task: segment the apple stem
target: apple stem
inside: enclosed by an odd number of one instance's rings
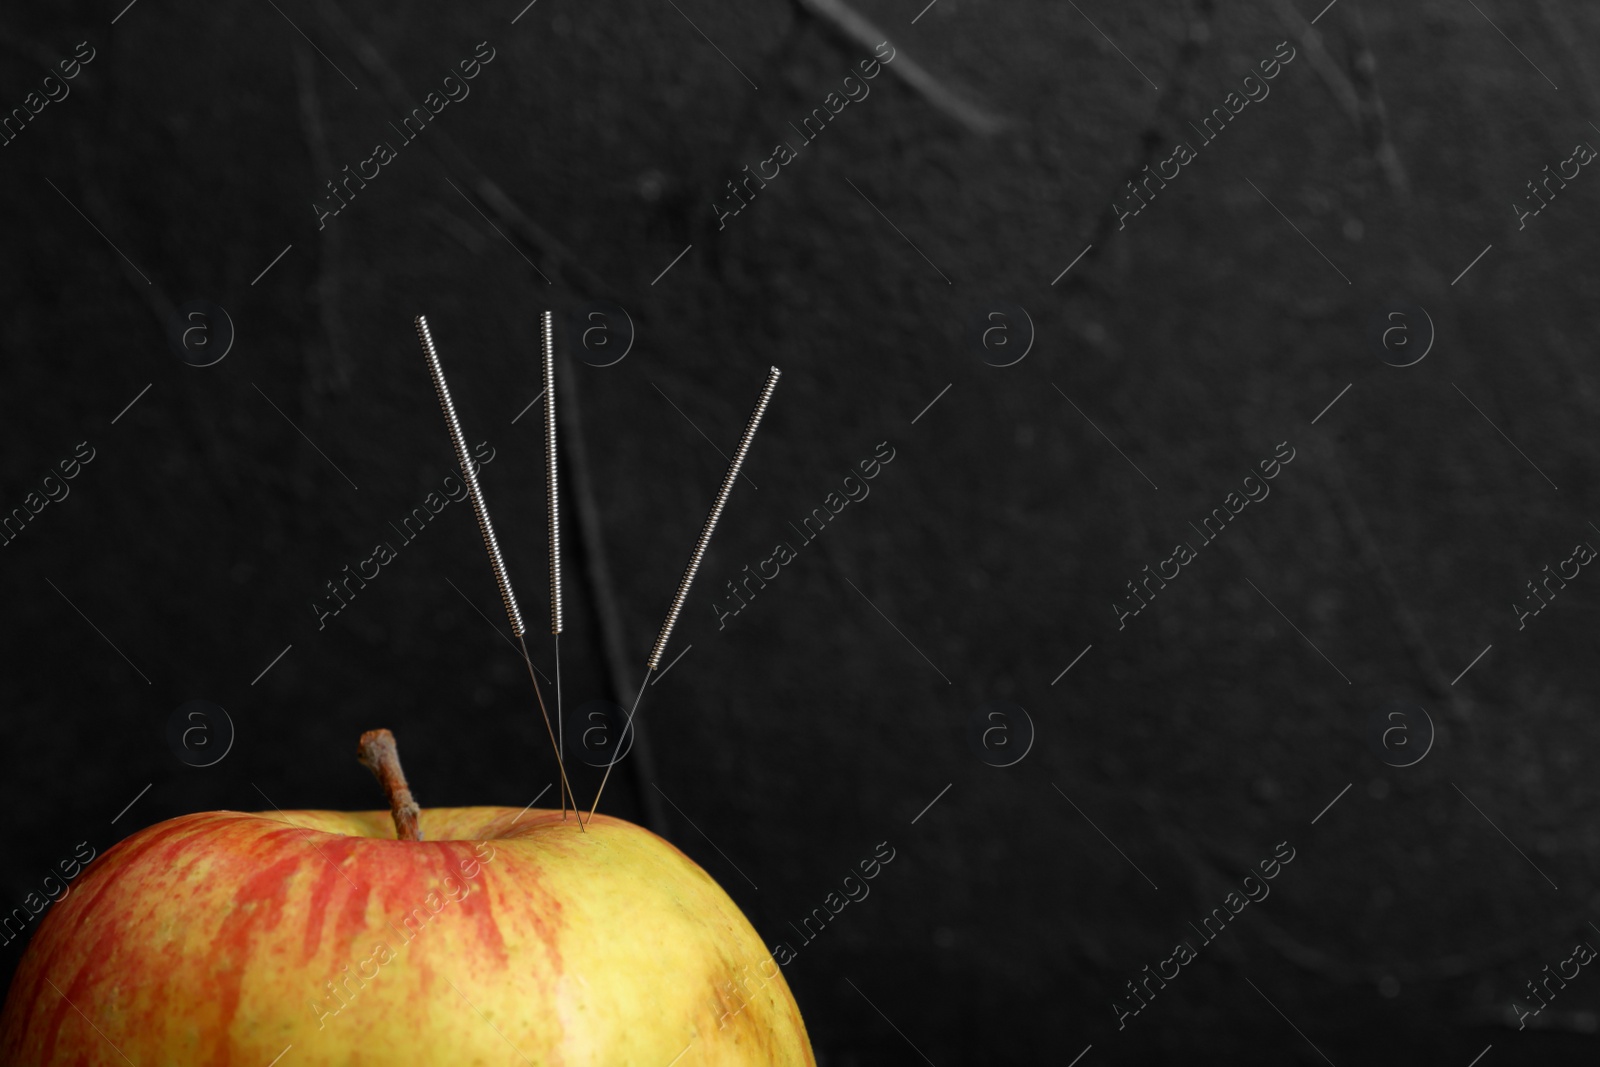
[[[361,735],[358,752],[359,761],[375,775],[384,789],[389,801],[398,839],[406,841],[421,841],[422,837],[419,821],[420,809],[413,797],[400,764],[395,738],[389,729],[379,729],[365,732]]]

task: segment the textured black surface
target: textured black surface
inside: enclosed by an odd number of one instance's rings
[[[1535,617],[1527,585],[1600,534],[1593,524],[1597,177],[1587,166],[1518,229],[1527,183],[1600,138],[1600,13],[1576,2],[1337,4],[1315,2],[861,3],[896,59],[721,230],[713,204],[871,53],[809,4],[542,2],[392,11],[380,5],[110,3],[12,6],[0,18],[0,108],[17,107],[84,40],[95,56],[0,152],[6,316],[0,330],[0,506],[9,514],[85,441],[95,457],[3,548],[3,903],[13,908],[83,839],[102,850],[140,826],[191,810],[378,806],[353,750],[362,729],[392,727],[423,805],[528,804],[556,775],[468,504],[451,502],[407,545],[391,527],[443,486],[454,462],[411,321],[429,315],[469,440],[494,448],[482,476],[540,668],[550,674],[540,407],[538,313],[561,314],[568,565],[564,703],[632,702],[659,622],[769,365],[785,373],[666,658],[690,649],[643,697],[644,749],[613,777],[603,808],[659,827],[725,885],[769,942],[797,949],[786,970],[825,1063],[1019,1064],[1112,1063],[1445,1063],[1593,1062],[1598,979],[1585,970],[1520,1032],[1513,999],[1584,937],[1600,946],[1593,694],[1597,576],[1584,569]],[[1286,40],[1295,58],[1123,229],[1110,206]],[[238,736],[220,763],[189,767],[168,746],[168,719],[190,699],[225,707]],[[990,700],[1025,707],[1037,737],[1020,763],[993,768],[969,747],[969,717]],[[220,363],[187,366],[167,342],[174,310],[196,299],[225,307],[237,336]],[[1438,736],[1421,763],[1388,767],[1369,741],[1369,719],[1397,702],[1427,710]],[[1370,323],[1398,302],[1423,307],[1438,337],[1421,363],[1390,367],[1369,346]],[[569,317],[598,299],[626,307],[638,337],[615,366],[587,366]],[[969,131],[894,74],[903,59],[1013,125],[989,137]],[[1003,304],[1025,308],[1036,338],[1015,366],[986,364],[972,325]],[[1191,929],[1283,841],[1295,856],[1212,944]],[[792,930],[882,841],[896,857],[812,942]],[[482,43],[494,56],[411,144],[391,127]],[[1281,447],[1294,456],[1211,544],[1192,529]],[[1199,954],[1121,1030],[1115,1005],[1185,937]],[[319,630],[322,588],[388,541],[397,557]],[[1187,540],[1196,557],[1120,630],[1126,585]],[[314,204],[382,140],[398,151],[322,230]],[[726,586],[783,543],[795,556],[733,616]],[[845,491],[856,494],[809,544],[790,526]],[[844,479],[881,448],[894,457],[853,490]],[[599,772],[576,767],[578,795],[592,798]]]

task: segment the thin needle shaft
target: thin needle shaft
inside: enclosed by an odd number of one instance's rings
[[[559,769],[564,789],[571,794],[571,788],[566,775],[563,759],[542,697],[542,693],[532,666],[525,639],[519,635],[519,640],[532,682],[549,737],[557,755]],[[574,813],[579,815],[580,830],[585,832],[580,812],[577,808],[574,793]],[[563,805],[563,818],[565,818],[565,809]]]
[[[614,752],[620,752],[623,741],[628,737],[631,724],[639,706],[650,675],[653,671],[654,667],[649,667],[640,685],[633,707],[630,711],[614,748]],[[593,818],[612,769],[615,765],[616,759],[615,755],[607,765],[590,814],[589,819]]]
[[[556,727],[557,736],[556,745],[558,752],[564,753],[564,721],[562,707],[562,698],[560,665],[559,634],[554,638],[555,648],[555,679],[557,706]],[[581,824],[581,810],[577,804],[575,794],[572,794],[573,809],[575,814],[580,814]],[[562,802],[563,821],[566,816],[566,799],[563,795]]]

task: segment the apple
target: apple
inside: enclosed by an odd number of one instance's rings
[[[0,1017],[0,1065],[250,1065],[448,1064],[627,1065],[816,1065],[803,1022],[782,974],[744,914],[705,871],[661,837],[619,818],[497,807],[417,809],[403,783],[391,743],[379,774],[390,794],[392,812],[205,812],[178,817],[139,831],[109,850],[46,916],[21,960]]]

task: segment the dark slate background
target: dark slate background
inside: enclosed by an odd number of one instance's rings
[[[786,970],[823,1063],[1037,1064],[1080,1063],[1473,1063],[1592,1062],[1600,979],[1584,971],[1520,1032],[1512,998],[1598,930],[1594,576],[1586,570],[1520,630],[1513,603],[1595,529],[1596,175],[1587,168],[1519,230],[1524,184],[1600,136],[1600,10],[1575,2],[1305,0],[1168,0],[1146,4],[853,0],[493,5],[109,3],[11,5],[0,17],[0,106],[15,108],[83,40],[96,58],[0,152],[4,359],[0,377],[0,503],[9,513],[85,440],[96,458],[1,551],[6,773],[0,783],[5,907],[16,906],[81,839],[102,850],[142,826],[192,810],[377,806],[374,784],[353,758],[360,730],[391,726],[422,804],[528,804],[556,775],[468,505],[452,504],[323,630],[311,604],[451,472],[454,460],[411,321],[429,315],[469,437],[496,449],[483,480],[542,670],[551,674],[540,408],[537,315],[562,314],[568,620],[560,655],[565,704],[632,700],[663,613],[769,365],[785,373],[667,656],[689,650],[643,697],[640,743],[606,792],[604,810],[656,826],[721,881],[772,945],[885,840],[897,858]],[[1010,123],[984,136],[890,70],[719,232],[711,203],[873,50],[843,29],[853,10],[946,92]],[[1284,40],[1297,58],[1122,231],[1109,207],[1126,177],[1160,157]],[[1271,889],[1120,1031],[1113,1003],[1282,841],[1296,852]],[[1283,441],[1296,458],[1125,630],[1111,605]],[[312,203],[485,40],[496,58],[321,231]],[[714,603],[883,441],[896,458],[722,630]],[[168,719],[190,699],[225,707],[237,734],[220,763],[188,767],[167,742]],[[167,340],[175,309],[197,299],[224,307],[237,336],[221,363],[188,366]],[[1037,734],[1020,763],[989,767],[969,743],[969,719],[995,699],[1023,707]],[[1421,763],[1390,767],[1367,726],[1394,703],[1425,710],[1437,733]],[[599,368],[601,334],[587,353],[565,317],[600,299],[625,308],[636,336],[622,362]],[[1369,344],[1369,324],[1400,301],[1407,312],[1414,366]],[[971,324],[1008,305],[1005,322],[1010,350],[974,344]],[[1405,738],[1414,754],[1428,731],[1414,710]]]

